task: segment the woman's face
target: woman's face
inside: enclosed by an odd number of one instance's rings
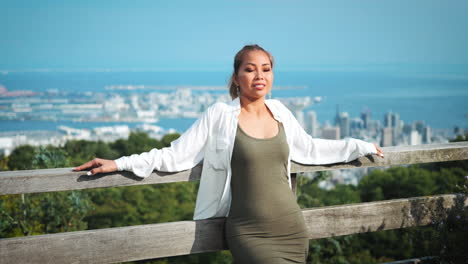
[[[257,99],[266,96],[271,90],[274,78],[271,63],[267,54],[262,51],[252,51],[245,53],[242,59],[242,63],[239,68],[238,73],[234,80],[236,85],[240,86],[240,97],[246,97],[252,99]]]

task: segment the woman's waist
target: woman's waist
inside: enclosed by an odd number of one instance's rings
[[[263,202],[260,200],[247,200],[236,201],[235,199],[231,202],[230,211],[228,217],[232,218],[241,219],[254,219],[257,221],[262,221],[266,222],[270,221],[274,221],[278,219],[290,217],[301,212],[301,210],[299,206],[295,200],[289,199],[263,200]]]
[[[261,234],[274,233],[279,234],[284,232],[284,234],[299,233],[307,233],[307,228],[305,224],[303,216],[301,211],[294,211],[287,214],[278,215],[272,218],[254,218],[247,216],[241,216],[229,215],[226,220],[226,228],[229,232],[228,233],[232,235],[251,234]]]

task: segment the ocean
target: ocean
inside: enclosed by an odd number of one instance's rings
[[[397,112],[406,124],[420,119],[433,128],[452,129],[456,126],[468,129],[468,74],[411,74],[403,72],[349,71],[276,71],[272,93],[274,98],[311,96],[312,97],[321,96],[322,102],[312,105],[305,110],[316,110],[318,122],[322,124],[327,120],[333,122],[338,107],[341,112],[348,112],[351,118],[358,117],[363,110],[370,110],[372,118],[383,121],[384,114],[389,111]],[[104,87],[114,85],[130,85],[163,86],[170,89],[193,86],[226,86],[229,76],[229,72],[217,71],[171,71],[167,72],[157,71],[117,71],[71,72],[39,71],[35,72],[0,72],[0,84],[10,91],[27,90],[35,92],[44,92],[51,89],[69,92],[110,92]],[[58,125],[65,125],[78,128],[90,128],[96,126],[114,125],[123,123],[79,123],[68,121],[53,122],[49,121],[14,121],[0,120],[0,130],[5,131],[28,130],[55,130]],[[173,128],[184,132],[195,120],[190,118],[175,119],[162,118],[156,125],[166,128]],[[120,91],[127,93],[134,92],[143,93],[149,90],[138,90],[134,91]],[[211,91],[218,93],[227,93],[227,89]],[[291,88],[275,90],[275,86]],[[132,127],[136,126],[136,123],[124,123]]]

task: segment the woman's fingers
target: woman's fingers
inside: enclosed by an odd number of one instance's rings
[[[98,173],[102,173],[103,171],[102,172],[102,167],[97,168],[93,169],[86,174],[88,175],[94,175]]]
[[[384,158],[383,152],[382,151],[377,144],[374,143],[375,146],[377,151],[376,155],[381,156],[379,157]]]
[[[91,170],[87,172],[87,175],[94,175],[98,173],[104,173],[117,171],[117,167],[116,163],[112,160],[108,160],[96,158],[77,167],[72,170],[76,171],[80,171],[86,169],[92,168]]]
[[[93,167],[93,169],[87,172],[87,175],[94,175],[100,173],[106,173],[113,172],[117,171],[117,166],[115,162],[115,161],[112,160],[96,159],[92,161],[91,162],[92,165],[89,167]]]
[[[95,166],[96,162],[94,161],[97,159],[94,159],[79,166],[74,168],[73,170],[75,171],[79,171],[85,169],[90,168],[94,166]]]

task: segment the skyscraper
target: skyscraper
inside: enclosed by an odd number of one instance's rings
[[[394,128],[388,127],[384,127],[382,130],[382,140],[381,144],[383,147],[392,146],[393,144],[393,132]]]
[[[386,128],[393,127],[392,121],[393,117],[392,119],[393,115],[392,112],[387,112],[384,116],[384,127]]]
[[[371,113],[369,109],[364,110],[361,114],[361,118],[363,122],[364,128],[364,129],[368,129],[369,122],[371,119]]]
[[[298,110],[294,112],[294,114],[297,120],[300,124],[305,130],[307,129],[304,122],[304,112],[302,110]]]
[[[328,124],[326,124],[322,129],[321,134],[321,138],[326,139],[331,139],[335,140],[340,139],[340,127],[335,126],[333,127],[332,127]]]
[[[393,130],[393,145],[396,145],[400,143],[401,130],[402,130],[401,122],[399,118],[399,114],[398,113],[394,113],[392,116],[392,124],[394,129]]]
[[[350,122],[349,115],[347,112],[343,112],[339,114],[339,120],[340,134],[341,138],[349,137],[350,135]]]
[[[422,137],[422,142],[425,144],[430,144],[431,142],[431,136],[432,138],[431,132],[431,128],[429,126],[425,126],[427,127],[424,127]]]

